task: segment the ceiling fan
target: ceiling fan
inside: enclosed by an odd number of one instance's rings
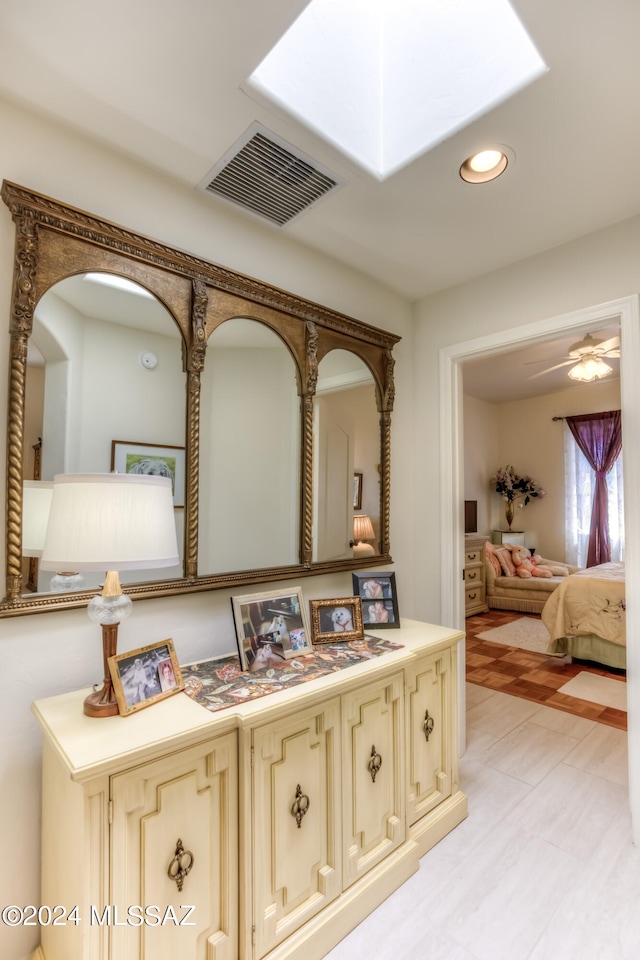
[[[565,366],[573,365],[567,374],[573,379],[588,382],[599,379],[613,372],[613,368],[605,362],[605,358],[620,358],[620,337],[616,336],[609,339],[603,340],[587,334],[583,339],[573,344],[560,362],[533,375],[526,379],[534,379]],[[530,361],[535,363],[545,361]]]

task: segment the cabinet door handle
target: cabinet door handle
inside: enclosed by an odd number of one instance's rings
[[[425,718],[423,726],[426,741],[428,742],[430,736],[434,729],[435,722],[433,717],[429,715],[428,708],[425,712]]]
[[[192,852],[184,849],[181,838],[176,841],[175,852],[167,871],[169,877],[176,882],[178,891],[182,891],[184,880],[191,870],[194,863],[194,857]]]
[[[296,820],[298,829],[299,827],[300,829],[302,820],[308,811],[310,805],[310,801],[308,796],[302,793],[300,785],[298,784],[296,789],[296,793],[294,801],[291,807],[291,814]]]
[[[376,752],[376,748],[372,744],[370,759],[368,763],[368,768],[373,782],[375,783],[376,776],[380,769],[382,764],[382,758],[380,754]]]

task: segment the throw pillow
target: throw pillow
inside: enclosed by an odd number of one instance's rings
[[[503,575],[508,577],[512,577],[516,575],[516,569],[513,563],[510,551],[504,547],[496,549],[495,553],[498,558]]]

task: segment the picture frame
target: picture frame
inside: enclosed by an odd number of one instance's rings
[[[268,666],[272,657],[288,660],[307,655],[312,652],[312,641],[303,601],[301,586],[296,586],[279,591],[271,591],[231,597],[232,608],[241,667],[243,671],[255,672]]]
[[[185,498],[185,447],[165,445],[133,441],[113,440],[111,452],[111,470],[121,473],[136,473],[150,475],[168,476],[172,480],[173,502],[175,508],[184,508]]]
[[[311,600],[310,607],[312,626],[313,643],[323,643],[341,641],[364,640],[364,632],[361,601],[359,597],[352,596],[346,598]]]
[[[359,510],[362,509],[363,478],[363,472],[354,472],[353,489],[353,509]]]
[[[352,574],[354,595],[360,597],[362,604],[362,617],[364,626],[375,630],[400,627],[400,619],[397,596],[395,576],[394,572],[358,572]]]
[[[132,651],[110,657],[108,663],[120,715],[125,716],[129,715],[177,693],[184,689],[184,683],[172,641],[170,639],[144,646]]]

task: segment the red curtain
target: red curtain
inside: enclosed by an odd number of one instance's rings
[[[587,567],[610,561],[611,553],[608,529],[608,493],[606,477],[620,454],[622,447],[621,410],[608,412],[567,417],[567,423],[576,442],[596,475],[596,481],[587,558]]]

